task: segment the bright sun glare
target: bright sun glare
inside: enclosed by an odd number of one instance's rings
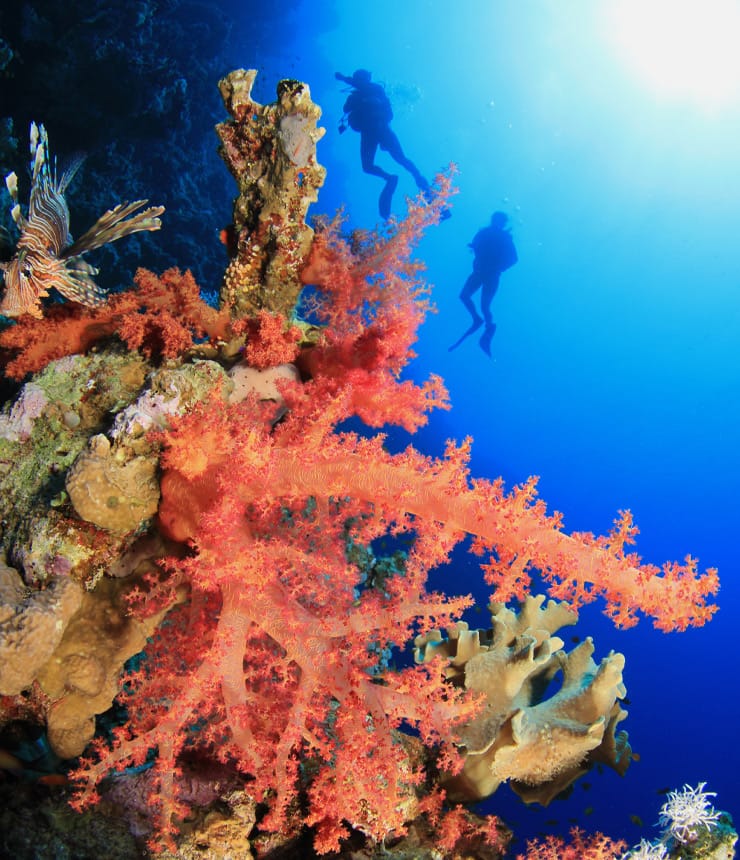
[[[616,0],[609,4],[608,28],[624,61],[647,87],[663,98],[692,102],[705,109],[714,110],[736,102],[740,96],[740,0]]]

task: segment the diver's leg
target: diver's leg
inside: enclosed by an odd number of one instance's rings
[[[361,137],[361,161],[364,172],[385,179],[385,185],[380,195],[378,204],[379,212],[382,218],[387,220],[390,216],[393,195],[398,183],[398,176],[387,172],[375,164],[375,156],[379,142],[377,136],[363,133]]]
[[[453,351],[458,347],[483,324],[483,318],[479,315],[473,302],[472,297],[481,285],[481,280],[479,275],[474,270],[466,281],[460,294],[460,299],[465,307],[471,315],[472,321],[470,325],[455,343],[448,347],[448,351]]]
[[[470,314],[473,319],[473,325],[479,325],[483,321],[476,308],[472,300],[472,297],[482,285],[482,281],[479,275],[473,271],[466,281],[459,296],[461,301]]]
[[[492,317],[491,308],[491,304],[499,285],[499,274],[494,275],[485,279],[482,284],[481,304],[481,308],[486,325],[486,327],[495,327]]]
[[[425,191],[429,190],[429,183],[410,159],[406,157],[401,147],[400,142],[395,134],[390,128],[386,128],[381,136],[380,145],[396,162],[407,170],[413,177],[419,189]]]
[[[481,299],[481,307],[485,322],[485,326],[484,331],[480,338],[479,343],[482,350],[489,356],[491,356],[491,342],[496,330],[496,325],[493,321],[491,311],[491,302],[498,288],[499,282],[499,274],[497,273],[492,276],[487,277],[483,283]]]
[[[394,175],[387,172],[375,164],[375,157],[378,146],[378,139],[374,136],[362,132],[361,136],[360,151],[362,168],[364,172],[372,175],[379,176],[387,181]]]

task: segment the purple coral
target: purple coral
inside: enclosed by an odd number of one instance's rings
[[[30,438],[34,422],[43,412],[48,402],[46,395],[42,388],[34,383],[27,383],[21,391],[20,395],[8,413],[0,414],[0,438],[13,442],[23,442]]]

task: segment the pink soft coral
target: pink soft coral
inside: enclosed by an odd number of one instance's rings
[[[441,767],[455,768],[455,751],[445,747],[452,721],[469,719],[477,704],[445,684],[438,665],[391,671],[382,655],[392,646],[404,647],[415,633],[445,625],[469,603],[426,593],[427,571],[445,562],[452,547],[468,533],[476,536],[475,551],[487,554],[487,574],[501,600],[528,585],[531,568],[540,570],[552,593],[579,602],[601,593],[617,623],[632,623],[636,609],[649,612],[664,629],[702,623],[712,614],[705,597],[717,587],[713,573],[696,579],[694,568],[644,568],[622,550],[633,534],[626,517],[609,538],[563,535],[558,516],[549,517],[531,482],[506,494],[500,481],[471,480],[467,467],[469,443],[448,446],[444,459],[428,458],[410,447],[395,456],[385,449],[382,435],[366,438],[336,429],[345,418],[358,415],[373,426],[396,420],[412,429],[424,422],[426,409],[444,400],[437,381],[421,387],[398,379],[420,320],[419,287],[407,254],[422,225],[439,211],[418,206],[396,232],[351,250],[335,232],[327,234],[310,276],[322,289],[317,308],[327,327],[305,363],[310,379],[283,386],[286,416],[273,428],[272,412],[254,399],[225,406],[218,397],[173,420],[163,439],[160,528],[175,540],[191,542],[192,555],[168,562],[169,577],[139,598],[142,611],[186,593],[189,599],[171,612],[124,696],[131,720],[108,751],[101,746],[78,770],[79,806],[95,799],[95,784],[111,769],[140,763],[156,748],[154,807],[165,835],[186,810],[178,799],[177,775],[184,755],[200,751],[229,762],[250,779],[249,790],[271,804],[267,827],[280,828],[302,782],[311,805],[306,821],[315,826],[318,851],[335,850],[350,824],[377,839],[402,831],[421,770],[409,760],[395,730],[405,725],[414,728],[424,743],[441,747]],[[388,535],[407,539],[411,547],[399,573],[377,579],[370,545]]]

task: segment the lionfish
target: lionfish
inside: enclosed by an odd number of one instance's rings
[[[155,206],[133,214],[149,201],[143,200],[120,204],[105,213],[77,240],[73,241],[69,231],[69,211],[64,194],[82,161],[79,157],[57,180],[56,164],[50,165],[48,139],[45,127],[32,122],[30,130],[30,145],[32,180],[27,218],[22,213],[18,198],[17,174],[10,172],[5,181],[12,200],[11,215],[20,232],[15,255],[10,261],[0,264],[5,283],[5,292],[0,303],[0,313],[9,318],[27,314],[37,318],[42,318],[41,300],[53,288],[70,300],[92,307],[99,305],[105,300],[106,292],[92,279],[99,271],[83,259],[84,254],[103,245],[139,231],[152,231],[161,228],[160,216],[165,207]]]

